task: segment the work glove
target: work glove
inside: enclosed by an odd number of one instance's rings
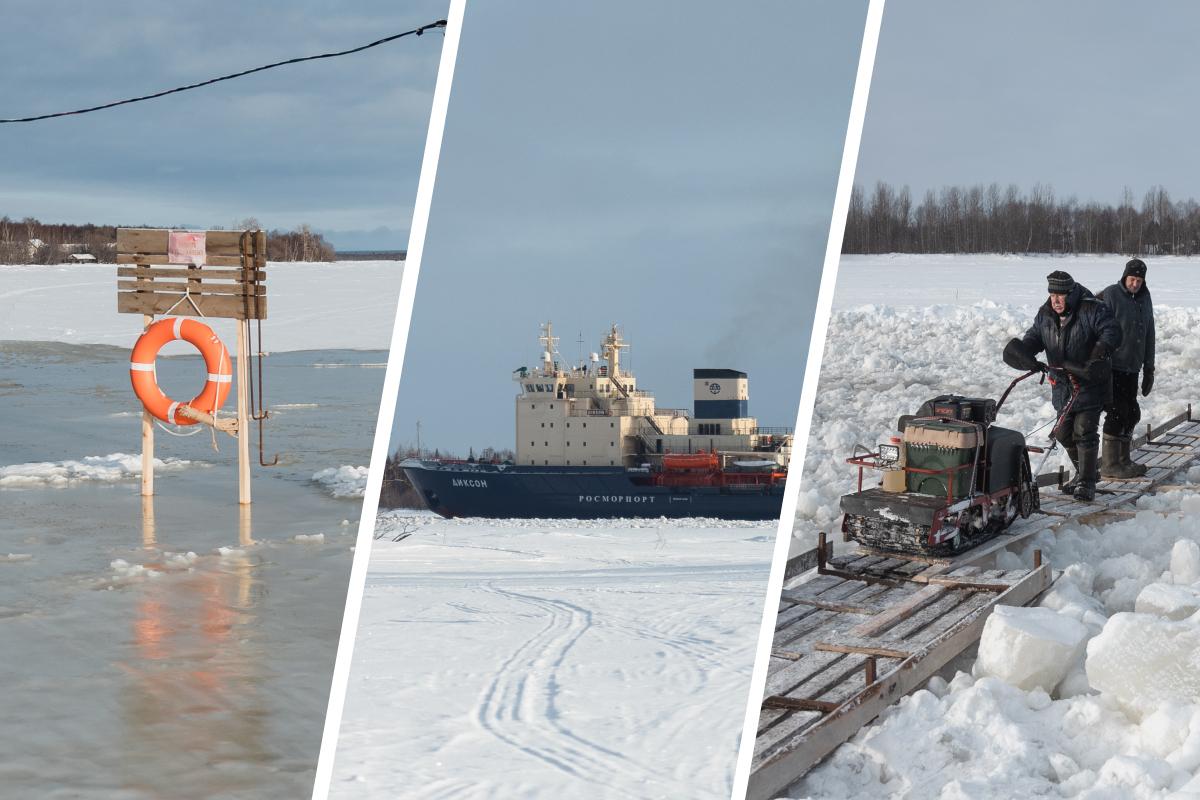
[[[1152,389],[1154,382],[1154,369],[1144,369],[1141,385],[1141,393],[1144,398],[1149,395]]]

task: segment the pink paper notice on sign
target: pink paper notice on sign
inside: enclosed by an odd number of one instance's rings
[[[206,252],[206,232],[169,231],[168,254],[168,261],[172,264],[188,264],[201,267],[205,262]]]

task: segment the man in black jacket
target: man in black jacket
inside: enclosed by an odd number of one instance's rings
[[[1038,311],[1033,324],[1020,340],[1013,340],[1006,349],[1005,361],[1011,363],[1009,349],[1016,348],[1028,361],[1045,350],[1048,366],[1047,372],[1052,384],[1052,403],[1063,418],[1053,433],[1066,449],[1075,467],[1075,475],[1063,490],[1082,500],[1093,500],[1098,477],[1099,417],[1111,394],[1110,354],[1121,344],[1121,330],[1107,306],[1065,272],[1056,270],[1047,277],[1049,298]]]
[[[1104,289],[1099,296],[1111,310],[1122,330],[1122,343],[1112,355],[1112,400],[1105,408],[1103,460],[1100,474],[1115,478],[1135,478],[1145,474],[1146,466],[1132,462],[1130,455],[1132,435],[1141,415],[1137,397],[1139,372],[1141,376],[1141,396],[1147,396],[1153,387],[1155,370],[1155,330],[1151,297],[1145,281],[1147,266],[1142,260],[1135,258],[1127,263],[1120,281]]]

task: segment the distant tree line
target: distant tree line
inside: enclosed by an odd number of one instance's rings
[[[902,253],[1115,253],[1133,255],[1192,255],[1200,251],[1200,205],[1193,199],[1173,201],[1165,188],[1157,185],[1145,193],[1139,207],[1130,188],[1124,188],[1119,205],[1056,199],[1053,188],[1039,184],[1024,194],[1013,184],[1002,190],[998,184],[965,187],[951,186],[928,192],[915,204],[907,186],[897,189],[880,181],[870,193],[856,185],[852,191],[842,251],[855,254]]]
[[[380,498],[380,506],[384,508],[425,508],[426,504],[399,466],[402,461],[412,458],[431,458],[435,460],[462,460],[457,456],[447,453],[441,453],[439,449],[419,451],[416,447],[406,445],[399,448],[386,459]],[[515,452],[510,449],[498,449],[486,447],[476,456],[472,448],[465,460],[469,462],[482,463],[511,463],[515,461]]]
[[[13,264],[42,264],[61,263],[71,254],[91,254],[98,261],[111,262],[115,261],[116,226],[55,224],[43,223],[31,216],[17,221],[4,216],[0,218],[0,263]]]
[[[73,254],[93,256],[98,263],[114,263],[116,259],[116,226],[45,223],[31,217],[15,220],[3,215],[0,219],[0,264],[53,264],[65,262]],[[303,224],[291,231],[273,230],[268,232],[268,258],[272,261],[334,261],[337,257],[334,247],[308,225]],[[257,229],[262,227],[252,218],[235,225],[233,229]]]

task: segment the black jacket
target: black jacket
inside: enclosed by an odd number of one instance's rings
[[[1142,369],[1153,371],[1155,367],[1155,330],[1151,295],[1144,282],[1136,294],[1131,295],[1119,282],[1104,289],[1099,296],[1110,309],[1121,328],[1123,341],[1112,357],[1112,368],[1117,371],[1137,373]]]
[[[1083,286],[1077,284],[1067,298],[1068,311],[1060,326],[1060,318],[1047,301],[1038,311],[1033,324],[1021,339],[1033,355],[1045,351],[1053,385],[1053,404],[1060,412],[1069,400],[1072,390],[1068,374],[1062,367],[1069,362],[1082,367],[1089,363],[1095,344],[1103,341],[1113,353],[1121,345],[1121,329],[1108,307]],[[1111,394],[1111,380],[1106,369],[1102,378],[1080,380],[1080,393],[1071,410],[1078,411],[1099,408],[1107,403]]]

